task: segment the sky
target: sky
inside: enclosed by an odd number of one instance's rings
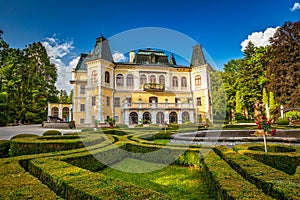
[[[176,44],[176,48],[179,53],[183,50],[188,53],[183,58],[189,61],[193,45],[201,44],[215,68],[220,69],[230,60],[243,57],[243,49],[250,40],[257,46],[265,46],[269,44],[268,40],[274,33],[278,27],[289,21],[294,22],[300,20],[300,0],[169,0],[153,0],[149,1],[143,0],[50,0],[0,0],[0,29],[5,33],[1,36],[11,47],[23,49],[26,45],[40,41],[46,48],[51,60],[57,67],[59,75],[57,85],[59,89],[65,89],[69,91],[72,87],[67,83],[71,78],[71,69],[77,65],[80,54],[90,52],[94,47],[96,38],[102,35],[113,42],[113,38],[120,39],[129,46],[136,42],[125,37],[124,33],[134,30],[133,33],[144,40],[149,47],[155,47],[150,44],[171,39],[168,47],[174,47],[170,44]],[[148,27],[159,28],[157,33],[174,33],[181,36],[166,37],[161,40],[151,38],[151,32],[147,37],[135,30],[143,30]],[[116,47],[112,51],[115,61],[123,61],[127,59],[125,53]],[[191,44],[190,50],[184,47]]]

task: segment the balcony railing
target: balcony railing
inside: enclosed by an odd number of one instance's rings
[[[123,109],[194,109],[193,103],[124,103],[123,105]]]
[[[163,91],[165,90],[165,86],[163,84],[155,83],[145,83],[143,86],[143,90],[146,91]]]

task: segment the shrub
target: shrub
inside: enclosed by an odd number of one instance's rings
[[[14,136],[10,139],[12,140],[13,139],[20,138],[31,137],[35,138],[39,137],[39,135],[33,134],[19,134]]]
[[[287,120],[278,120],[277,123],[279,125],[289,125],[289,121]]]
[[[50,135],[55,136],[56,136],[60,135],[61,137],[62,133],[60,131],[56,130],[49,130],[45,132],[44,131],[43,136],[52,136]]]
[[[122,130],[122,128],[127,129],[128,127],[128,125],[124,124],[117,124],[117,127],[121,128]]]
[[[235,120],[240,121],[245,121],[246,119],[246,117],[241,113],[236,113],[235,116]]]
[[[8,140],[0,140],[0,158],[6,157],[8,154],[10,146],[10,141]]]

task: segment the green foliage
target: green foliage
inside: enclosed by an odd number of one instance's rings
[[[208,184],[216,197],[215,199],[273,199],[267,196],[259,190],[257,188],[254,184],[252,184],[246,180],[239,174],[233,169],[221,158],[214,152],[210,151],[203,159],[202,161],[206,175],[206,179],[208,182]]]
[[[35,138],[39,137],[39,135],[33,134],[19,134],[14,136],[10,139],[13,140],[11,139],[22,138],[30,137]]]
[[[226,100],[225,89],[223,85],[222,77],[222,73],[221,72],[216,70],[212,70],[210,73],[211,91],[211,96],[213,107],[213,118],[215,119],[224,120],[226,115]]]
[[[242,109],[243,105],[242,104],[242,100],[240,95],[240,91],[237,91],[236,94],[236,104],[235,109],[236,113],[242,113]]]
[[[273,59],[268,64],[266,76],[268,78],[267,89],[274,93],[276,103],[280,105],[284,105],[288,107],[295,107],[300,106],[300,95],[299,91],[300,75],[300,34],[299,36],[300,28],[300,21],[295,22],[287,22],[277,30],[273,37],[270,40],[271,44],[267,56]],[[277,113],[280,111],[277,109]]]
[[[287,120],[278,120],[275,122],[279,125],[289,125],[289,121]]]
[[[285,118],[295,120],[300,120],[300,112],[298,111],[290,111],[285,113]]]
[[[6,157],[8,155],[10,147],[10,141],[8,140],[0,140],[0,158]]]
[[[43,136],[61,136],[62,134],[60,131],[56,130],[49,130],[45,132],[44,131]]]
[[[276,105],[273,92],[270,92],[269,95],[269,107],[270,113],[274,113],[276,111],[277,105]]]
[[[236,113],[235,116],[235,120],[240,121],[245,121],[246,119],[246,117],[241,113]]]
[[[267,90],[266,92],[266,88],[263,88],[263,95],[262,102],[265,104],[269,104]]]
[[[227,147],[223,146],[214,147],[214,151],[223,159],[235,170],[244,177],[248,181],[255,184],[258,188],[263,190],[264,193],[269,195],[277,199],[299,199],[299,193],[300,185],[296,183],[298,182],[298,177],[288,176],[283,172],[262,163],[245,155],[243,155],[232,150]]]
[[[127,129],[128,127],[128,125],[126,124],[118,124],[117,127],[123,129]]]
[[[20,121],[23,123],[40,123],[47,118],[47,112],[46,110],[48,101],[52,101],[57,92],[55,84],[57,77],[55,65],[50,63],[50,59],[47,54],[45,47],[39,42],[28,45],[28,47],[22,50],[19,49],[9,48],[7,44],[1,38],[0,41],[0,105],[0,125],[5,125],[8,123],[15,123]]]

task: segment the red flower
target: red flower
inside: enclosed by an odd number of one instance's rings
[[[259,123],[258,125],[258,129],[262,129],[261,125]]]
[[[262,116],[262,119],[265,120],[268,118],[266,116]]]
[[[273,136],[276,134],[277,130],[275,129],[274,129],[269,133]]]

